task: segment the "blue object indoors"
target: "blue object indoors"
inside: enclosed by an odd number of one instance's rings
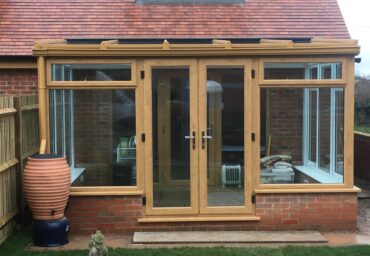
[[[34,245],[42,247],[54,247],[63,245],[68,243],[69,222],[67,218],[63,217],[62,219],[49,221],[43,220],[34,220],[33,228],[34,240]]]

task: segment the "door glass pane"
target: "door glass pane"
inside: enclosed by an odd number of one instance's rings
[[[184,138],[190,134],[189,124],[190,118],[189,95],[189,68],[154,68],[152,71],[152,109],[153,162],[153,203],[154,207],[190,207],[190,158],[191,140]]]
[[[207,135],[209,136],[207,140],[208,145],[207,149],[208,203],[209,206],[240,206],[244,205],[244,186],[243,182],[244,170],[244,68],[207,68]]]

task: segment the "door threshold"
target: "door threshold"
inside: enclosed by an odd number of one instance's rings
[[[138,219],[139,224],[140,223],[146,223],[167,222],[219,222],[238,221],[259,221],[261,218],[258,216],[192,216],[170,217],[164,217],[166,216],[161,217],[155,216],[157,217],[145,217]]]
[[[212,244],[275,244],[279,243],[300,244],[320,244],[327,243],[327,239],[318,231],[171,231],[167,232],[135,232],[133,238],[133,244],[147,245],[154,244]]]

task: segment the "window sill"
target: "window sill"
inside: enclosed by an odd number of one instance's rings
[[[282,188],[258,188],[254,189],[254,193],[257,194],[290,194],[311,193],[357,193],[362,192],[360,188],[354,186],[350,188],[344,188],[346,187],[341,188],[337,187],[338,188],[324,188],[323,189],[322,184],[315,184],[320,187],[313,188],[315,187],[308,187],[310,188],[305,187],[305,184],[293,184],[291,185],[303,186],[300,188],[286,188],[288,187]]]
[[[139,196],[143,195],[143,191],[139,190],[123,190],[118,188],[114,188],[114,187],[108,189],[97,187],[96,187],[92,189],[92,187],[87,188],[79,187],[71,187],[70,195],[71,197],[76,196],[116,196],[133,195],[131,196],[137,195]]]
[[[140,223],[149,223],[168,222],[214,222],[235,221],[260,221],[261,218],[257,216],[192,216],[194,217],[191,216],[187,217],[146,217],[138,219],[139,224]]]
[[[343,184],[343,177],[338,175],[339,176],[335,176],[327,173],[315,167],[301,166],[292,166],[296,169],[306,175],[319,182],[323,184]]]

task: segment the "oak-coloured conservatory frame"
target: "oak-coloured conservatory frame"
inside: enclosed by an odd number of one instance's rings
[[[48,90],[53,88],[64,89],[121,89],[130,88],[136,90],[136,134],[144,133],[144,81],[139,72],[144,69],[144,60],[165,58],[178,59],[192,59],[199,64],[202,59],[222,59],[230,63],[235,58],[245,58],[250,60],[251,68],[256,75],[251,81],[253,98],[252,113],[252,131],[256,136],[252,146],[252,170],[251,190],[253,194],[264,193],[287,193],[358,192],[353,181],[354,172],[353,167],[354,97],[354,56],[359,53],[359,47],[357,41],[313,38],[309,43],[295,43],[289,40],[277,40],[261,39],[260,43],[234,44],[227,40],[214,40],[209,44],[171,44],[165,39],[162,44],[119,44],[118,40],[103,41],[99,44],[69,44],[64,40],[48,40],[36,42],[32,52],[38,59],[38,72],[40,119],[40,153],[49,152]],[[260,162],[260,88],[282,88],[294,87],[312,88],[337,86],[344,89],[344,184],[260,184]],[[53,82],[50,78],[50,68],[52,63],[130,63],[132,68],[132,80],[124,83],[112,81],[104,82]],[[264,64],[268,62],[338,62],[342,63],[342,78],[333,80],[264,80]],[[137,140],[137,185],[130,187],[72,187],[71,196],[108,195],[144,195],[151,187],[143,180],[146,174],[145,159],[145,143]]]

